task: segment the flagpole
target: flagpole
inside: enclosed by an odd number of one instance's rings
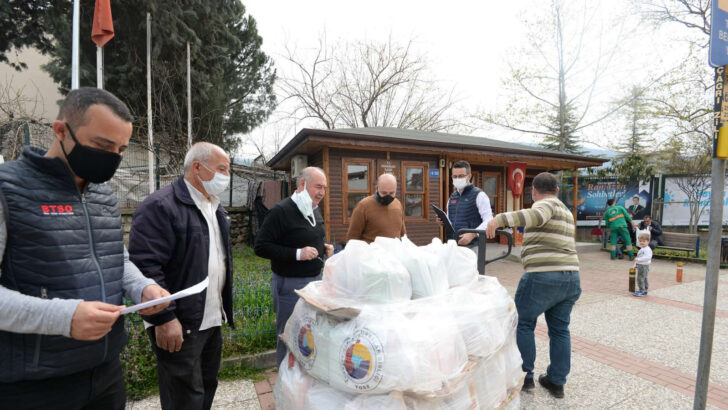
[[[187,121],[188,135],[188,150],[192,144],[192,135],[191,131],[192,125],[191,95],[191,80],[190,47],[190,43],[191,42],[187,41],[187,96],[187,105],[188,117]]]
[[[147,33],[146,43],[147,47],[147,105],[148,145],[148,162],[149,190],[150,194],[155,191],[154,178],[154,156],[153,133],[152,124],[153,126],[152,111],[152,99],[151,66],[151,14],[147,11],[147,23],[146,27]]]
[[[71,73],[72,77],[71,82],[71,89],[79,89],[79,35],[80,15],[79,0],[74,0],[73,7],[72,37],[72,56]]]
[[[101,89],[105,88],[103,86],[103,69],[104,71],[103,64],[104,61],[103,56],[103,48],[97,46],[97,82],[97,88]]]

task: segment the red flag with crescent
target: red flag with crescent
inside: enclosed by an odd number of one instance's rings
[[[526,168],[527,164],[519,162],[508,162],[508,177],[509,185],[513,195],[515,199],[519,198],[523,191],[525,179]]]
[[[104,47],[105,44],[114,37],[114,31],[111,10],[110,0],[96,0],[95,5],[92,30],[92,41],[99,47]]]

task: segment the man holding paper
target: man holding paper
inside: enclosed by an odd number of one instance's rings
[[[169,295],[166,291],[147,278],[128,260],[117,199],[110,187],[105,184],[114,174],[132,134],[132,117],[125,104],[107,91],[94,88],[79,88],[69,93],[52,125],[55,138],[48,152],[34,147],[26,147],[20,159],[0,165],[0,374],[0,400],[2,408],[23,409],[125,409],[126,390],[119,354],[127,339],[120,314],[123,294],[138,303]],[[162,304],[141,312],[151,314],[167,306]]]
[[[172,184],[153,193],[138,208],[134,214],[130,234],[130,258],[146,276],[155,280],[170,292],[175,293],[196,285],[205,280],[209,281],[206,290],[171,302],[168,308],[155,315],[144,317],[154,353],[158,361],[158,377],[161,404],[163,409],[178,409],[183,408],[210,409],[215,394],[222,347],[221,327],[224,321],[233,327],[232,294],[232,257],[229,233],[230,223],[226,212],[220,204],[219,196],[227,189],[229,183],[230,161],[228,156],[219,146],[201,141],[191,147],[184,159],[184,175]]]

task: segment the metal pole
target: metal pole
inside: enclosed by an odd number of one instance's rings
[[[718,135],[720,126],[728,120],[725,110],[725,67],[716,67],[715,72],[714,119],[713,151],[711,185],[711,202],[708,247],[708,256],[706,268],[701,334],[694,401],[694,409],[705,409],[706,405],[711,361],[717,299],[718,276],[720,264],[720,246],[721,242],[725,173],[725,160],[716,157]]]
[[[712,164],[711,205],[710,216],[710,227],[708,245],[708,258],[707,262],[701,332],[698,367],[694,400],[694,409],[705,409],[706,405],[711,360],[717,301],[718,278],[720,263],[720,250],[722,227],[723,204],[725,177],[725,160],[713,157]]]
[[[232,207],[233,205],[233,197],[234,177],[234,173],[231,167],[230,171],[230,175],[229,196],[229,206]]]
[[[153,130],[152,105],[152,94],[151,71],[151,14],[147,11],[147,23],[146,27],[147,35],[146,41],[147,49],[147,104],[148,108],[147,112],[148,122],[147,120],[148,130],[148,176],[149,194],[153,193],[155,189],[154,182],[154,157]]]
[[[187,105],[188,117],[187,121],[188,135],[188,150],[192,144],[192,131],[191,133],[192,125],[192,120],[191,97],[191,75],[190,52],[190,43],[188,40],[186,45],[187,59]]]
[[[97,64],[96,62],[97,68],[97,88],[102,89],[103,89],[103,48],[97,46]]]
[[[72,77],[71,82],[71,89],[79,89],[79,39],[80,11],[79,0],[74,0],[73,7],[72,37],[72,56],[71,73]]]

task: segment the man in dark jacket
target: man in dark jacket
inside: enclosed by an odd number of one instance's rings
[[[318,204],[325,194],[327,186],[326,176],[320,168],[306,167],[298,179],[298,189],[292,196],[283,200],[274,206],[266,217],[256,238],[254,248],[257,255],[271,260],[272,277],[271,287],[276,315],[277,334],[282,334],[288,319],[292,313],[299,296],[293,291],[303,288],[310,282],[321,278],[321,272],[324,262],[323,255],[332,256],[333,246],[325,242],[325,233],[322,216],[318,208]],[[277,344],[277,362],[279,365],[285,356],[286,348],[279,338]]]
[[[201,142],[191,147],[184,160],[184,175],[171,185],[155,192],[142,203],[134,214],[130,236],[130,257],[146,276],[154,279],[162,286],[173,293],[209,279],[207,291],[175,301],[166,309],[156,315],[144,316],[157,363],[161,405],[165,409],[210,409],[215,394],[222,347],[221,326],[225,322],[233,326],[232,295],[232,260],[229,219],[218,198],[229,184],[230,159],[221,148],[213,144]]]
[[[125,103],[106,91],[95,88],[82,88],[70,91],[51,127],[56,138],[47,152],[28,146],[18,160],[0,165],[0,351],[0,407],[10,409],[124,409],[126,398],[125,384],[119,355],[126,340],[123,320],[120,316],[123,295],[139,303],[169,294],[148,279],[128,260],[117,199],[110,187],[104,183],[114,175],[132,133],[132,117]],[[163,304],[142,311],[151,314],[167,306]]]
[[[651,237],[649,245],[652,250],[654,250],[656,246],[664,245],[664,239],[662,235],[662,228],[660,224],[656,221],[652,220],[650,215],[645,215],[642,222],[638,226],[638,230],[644,230],[646,229],[650,231]]]

